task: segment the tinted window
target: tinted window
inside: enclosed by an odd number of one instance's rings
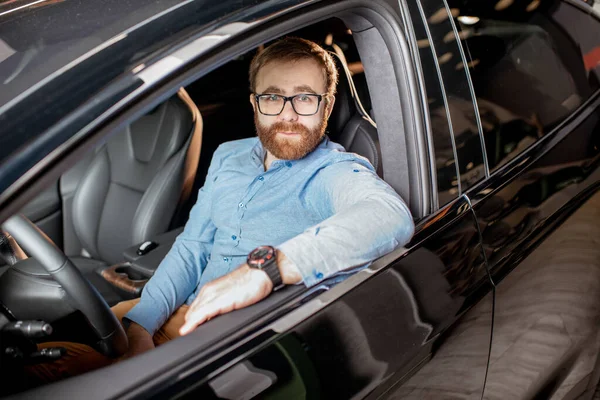
[[[600,73],[600,48],[598,44],[600,25],[597,20],[571,5],[557,1],[506,1],[490,2],[449,0],[449,5],[456,9],[455,20],[469,64],[481,118],[490,170],[496,168],[513,158],[530,145],[558,125],[598,89]]]
[[[416,19],[421,17],[433,46],[426,46],[432,53],[439,68],[445,96],[444,100],[446,108],[438,107],[431,112],[433,124],[445,112],[449,118],[451,131],[456,150],[456,161],[458,165],[459,177],[456,181],[460,193],[464,191],[485,177],[485,168],[483,158],[482,137],[479,132],[477,117],[471,90],[468,81],[457,38],[454,32],[450,15],[455,15],[455,10],[448,11],[443,1],[418,2],[420,16],[413,15],[414,24],[418,25]],[[419,43],[426,45],[425,38],[417,37]],[[439,121],[441,126],[443,118]]]
[[[438,197],[439,206],[442,206],[459,196],[460,192],[456,159],[456,152],[450,129],[449,114],[439,78],[439,67],[435,55],[435,50],[428,36],[424,22],[416,2],[409,2],[408,7],[413,18],[412,21],[423,75],[427,97],[426,101],[429,109],[430,125],[434,148],[437,179]]]

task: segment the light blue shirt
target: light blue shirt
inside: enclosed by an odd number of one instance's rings
[[[125,317],[137,323],[153,334],[160,328],[173,312],[183,304],[191,304],[205,284],[230,272],[245,262],[248,253],[259,245],[273,245],[298,267],[306,286],[311,286],[340,271],[365,264],[408,242],[414,232],[414,224],[407,206],[393,189],[377,176],[368,160],[355,154],[345,152],[343,147],[325,138],[315,150],[300,160],[276,160],[266,172],[263,163],[265,151],[258,137],[224,143],[215,151],[204,185],[201,189],[184,230],[177,238],[173,246],[143,290],[140,301]]]

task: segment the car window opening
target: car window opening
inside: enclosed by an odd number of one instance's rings
[[[179,91],[176,96],[159,105],[102,144],[63,175],[53,190],[59,188],[62,198],[62,213],[51,221],[63,223],[62,229],[56,232],[47,226],[42,225],[89,282],[98,290],[111,307],[123,300],[139,299],[144,287],[184,226],[208,174],[213,153],[222,143],[255,136],[253,111],[249,104],[248,69],[253,56],[271,41],[239,56]],[[371,71],[363,62],[363,57],[376,57],[375,51],[386,50],[382,40],[374,47],[372,38],[364,37],[359,47],[355,41],[353,33],[339,18],[331,18],[286,35],[308,39],[322,46],[333,55],[339,75],[335,104],[328,124],[327,135],[332,141],[340,144],[349,152],[356,153],[367,159],[379,176],[386,179],[408,202],[409,182],[405,178],[398,178],[393,169],[386,170],[385,153],[382,149],[380,131],[390,134],[394,121],[383,120],[383,127],[378,127],[375,117],[377,107],[387,103],[387,94],[371,96],[379,91],[368,90],[370,85],[378,87],[385,81],[378,71],[372,71],[373,77],[366,76]],[[72,328],[81,324],[86,317],[80,313],[71,313],[68,305],[61,304],[60,287],[55,287],[56,295],[46,305],[59,319],[52,324],[58,328],[52,337],[53,341],[91,342],[93,335]],[[302,293],[302,287],[293,286],[255,306],[253,311],[244,310],[241,320],[252,321],[256,313],[262,314]],[[183,167],[183,187],[180,194],[160,197],[162,193],[171,190],[170,180],[163,178],[157,184],[156,177],[168,173],[165,165],[180,162],[186,158],[196,165]],[[345,280],[367,265],[362,265],[339,272],[319,286],[326,290]],[[137,218],[139,204],[161,202],[148,209],[163,214],[161,219],[150,223]],[[9,264],[0,270],[1,280],[13,282],[13,274]],[[231,321],[232,315],[225,315],[210,329],[213,335],[219,330],[219,321]],[[98,183],[109,174],[108,187],[98,189]],[[103,205],[94,200],[100,197],[98,190],[105,190]],[[316,279],[323,279],[322,271],[316,268],[312,273]],[[319,236],[325,231],[318,225],[312,234]],[[239,234],[233,233],[230,240],[239,241]],[[223,261],[228,262],[235,256],[225,255]],[[239,203],[240,210],[245,210],[246,204]],[[407,155],[400,153],[397,157],[406,159]],[[399,168],[408,163],[404,159]]]

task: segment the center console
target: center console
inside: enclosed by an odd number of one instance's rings
[[[179,228],[154,237],[155,238],[129,248],[124,251],[124,262],[101,269],[100,274],[103,278],[114,286],[116,290],[126,298],[135,298],[140,296],[144,286],[153,275],[163,259],[171,248],[176,238],[183,230],[183,228]]]

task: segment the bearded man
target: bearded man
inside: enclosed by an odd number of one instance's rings
[[[126,357],[146,351],[163,342],[188,333],[200,324],[218,315],[256,303],[284,285],[299,284],[311,286],[342,270],[363,265],[407,242],[413,234],[414,226],[409,210],[395,191],[378,177],[369,161],[353,153],[348,153],[324,134],[334,104],[338,73],[330,54],[313,42],[297,38],[286,38],[276,42],[255,56],[250,67],[251,102],[258,137],[223,143],[215,152],[204,184],[184,229],[144,289],[140,299],[119,303],[112,310],[126,324],[130,347]],[[65,357],[53,364],[60,371],[42,370],[46,378],[58,374],[71,376],[112,362],[86,346],[73,344]]]

